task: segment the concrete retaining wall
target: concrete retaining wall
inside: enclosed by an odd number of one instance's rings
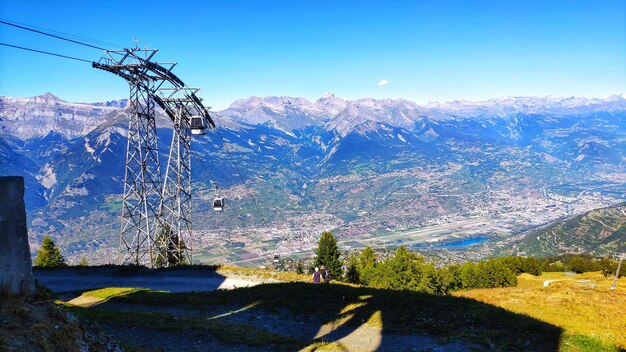
[[[32,273],[32,265],[31,256],[28,239],[25,207],[24,200],[24,177],[0,177],[0,296],[29,295],[35,291],[34,280]]]

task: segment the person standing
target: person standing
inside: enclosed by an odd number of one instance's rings
[[[313,283],[315,284],[319,284],[321,281],[321,273],[318,267],[315,267],[315,270],[313,274]]]
[[[331,275],[327,268],[323,265],[321,267],[321,274],[323,281],[325,284],[329,283],[331,279]]]

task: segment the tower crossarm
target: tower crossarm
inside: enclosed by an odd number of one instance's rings
[[[166,113],[175,124],[175,111],[178,103],[183,103],[188,106],[187,110],[189,117],[195,114],[203,117],[211,128],[215,128],[215,124],[208,111],[203,105],[200,98],[195,95],[199,89],[187,87],[183,81],[171,71],[177,63],[157,63],[150,60],[158,50],[155,49],[126,49],[114,51],[106,51],[108,57],[103,57],[97,62],[92,63],[92,67],[107,71],[122,77],[130,83],[142,85],[142,82],[156,82],[152,95],[157,103]]]

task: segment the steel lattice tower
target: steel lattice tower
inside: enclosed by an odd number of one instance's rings
[[[188,88],[172,71],[176,63],[158,63],[150,61],[158,50],[137,48],[106,52],[108,56],[92,66],[113,73],[127,80],[130,86],[128,138],[126,158],[124,187],[119,246],[120,263],[165,267],[172,265],[191,264],[192,257],[191,158],[191,116],[199,116],[211,126],[216,127],[206,109],[195,94],[199,89]],[[173,135],[164,178],[162,178],[158,149],[158,140],[156,132],[155,103],[169,116],[173,123]]]
[[[149,93],[154,84],[151,82],[130,83],[129,116],[128,135],[122,207],[120,238],[119,249],[122,263],[130,262],[136,264],[152,263],[153,243],[150,239],[155,229],[155,221],[158,217],[158,203],[162,186],[161,183],[160,164],[158,152],[158,143],[154,113],[154,101]]]
[[[160,248],[165,248],[168,257],[164,258],[169,262],[184,264],[192,262],[192,244],[191,240],[192,222],[191,177],[191,132],[188,112],[193,110],[194,101],[189,98],[197,89],[182,88],[162,89],[159,99],[165,107],[167,103],[174,108],[166,108],[174,117],[174,124],[173,133],[165,175],[161,203],[159,209],[165,223],[169,225],[169,233],[161,235]]]

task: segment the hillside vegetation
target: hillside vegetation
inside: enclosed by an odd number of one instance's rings
[[[590,211],[563,222],[560,222],[531,233],[520,243],[518,249],[529,255],[549,255],[567,252],[602,254],[609,254],[626,251],[626,202],[618,205]]]

